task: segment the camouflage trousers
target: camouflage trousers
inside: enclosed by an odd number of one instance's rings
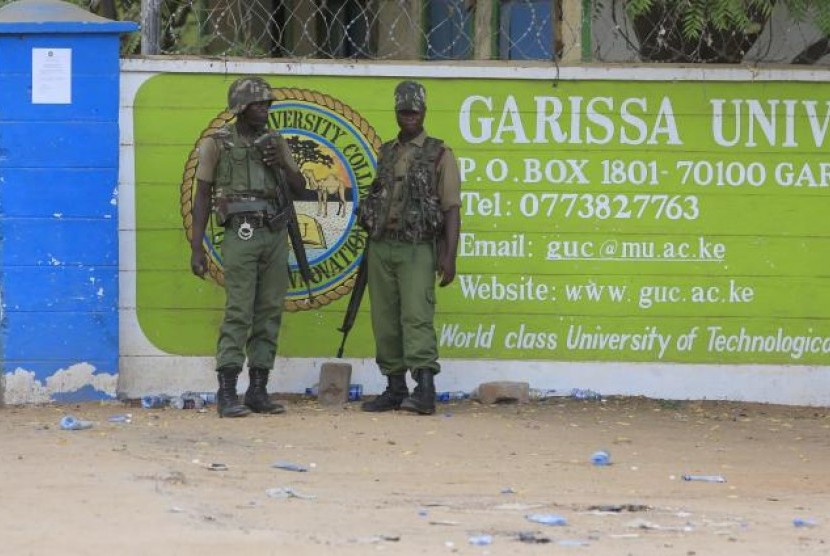
[[[376,361],[383,374],[396,374],[415,369],[429,369],[436,373],[440,372],[436,334],[434,329],[436,264],[435,251],[432,243],[414,243],[383,239],[370,241],[368,264],[368,286],[370,299],[372,325],[376,347]]]
[[[240,239],[231,227],[226,230],[222,246],[222,253],[226,298],[224,317],[220,326],[217,347],[217,369],[227,366],[242,366],[247,355],[249,366],[271,369],[276,355],[278,336],[281,325],[284,299],[289,283],[287,268],[289,245],[286,230],[272,231],[265,227],[254,229],[253,237],[247,240]]]

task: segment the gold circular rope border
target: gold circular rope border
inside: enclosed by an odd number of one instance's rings
[[[363,136],[377,154],[382,142],[372,126],[357,112],[349,106],[330,96],[316,91],[294,88],[272,88],[276,101],[297,100],[316,104],[328,108],[346,118]],[[235,116],[228,111],[224,111],[211,121],[207,128],[201,133],[189,155],[184,169],[180,191],[180,210],[186,238],[190,242],[192,238],[192,210],[196,168],[198,164],[198,145],[201,140],[215,133],[217,129],[232,121]],[[306,299],[297,300],[285,299],[284,310],[294,312],[319,308],[348,294],[353,288],[355,279],[353,274],[339,285],[328,291],[316,296],[310,301]],[[224,277],[223,270],[212,257],[207,256],[208,274],[218,284],[224,287]]]

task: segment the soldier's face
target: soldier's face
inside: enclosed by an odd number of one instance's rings
[[[239,116],[251,127],[258,128],[267,125],[271,101],[260,101],[249,104]]]
[[[425,117],[425,111],[399,110],[396,113],[397,123],[402,133],[408,135],[417,134],[422,131]]]

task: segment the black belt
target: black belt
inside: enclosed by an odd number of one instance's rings
[[[239,213],[231,215],[227,220],[225,224],[226,228],[238,229],[243,223],[249,224],[252,228],[257,229],[267,226],[268,218],[263,212],[255,212],[253,213]]]
[[[274,231],[282,229],[286,226],[288,216],[286,211],[278,213],[270,214],[259,211],[257,212],[246,212],[233,214],[225,221],[225,227],[238,230],[240,226],[246,223],[253,229],[258,229],[266,227]]]

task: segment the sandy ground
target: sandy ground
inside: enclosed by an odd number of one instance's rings
[[[830,554],[830,410],[716,402],[666,402],[638,399],[611,399],[600,402],[557,399],[521,405],[484,406],[472,401],[440,404],[436,416],[423,417],[400,413],[367,414],[356,404],[322,409],[313,399],[288,398],[286,415],[253,415],[244,419],[219,419],[213,410],[142,409],[117,402],[59,406],[0,407],[0,555],[136,554],[197,555],[227,553],[298,555],[432,554],[753,555]],[[63,431],[57,424],[66,413],[95,423],[88,431]],[[726,483],[688,482],[680,478],[686,473],[724,476]],[[597,467],[589,459],[598,448],[610,451],[612,466]],[[564,527],[537,523],[533,516],[556,516],[566,519]],[[279,461],[306,466],[306,473],[274,468]],[[131,412],[132,423],[110,423],[109,416]],[[795,527],[796,518],[815,521],[814,526]],[[221,463],[227,470],[210,469]]]

